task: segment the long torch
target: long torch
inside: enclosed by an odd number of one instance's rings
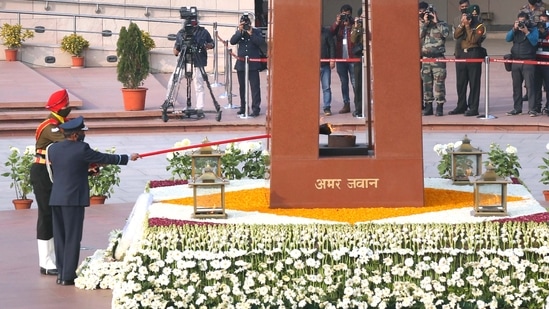
[[[155,155],[166,153],[191,149],[223,144],[233,143],[238,142],[258,139],[271,138],[270,134],[259,135],[232,139],[218,141],[214,142],[210,142],[193,145],[186,146],[177,148],[172,148],[166,149],[140,154],[138,155],[142,158]]]

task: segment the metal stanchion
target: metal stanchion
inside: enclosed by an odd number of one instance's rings
[[[251,118],[248,116],[249,90],[249,56],[245,56],[245,79],[244,77],[245,83],[245,110],[243,115],[240,115],[240,118]]]
[[[226,76],[227,74],[226,83],[226,89],[227,97],[229,105],[230,106],[234,109],[238,109],[241,107],[237,106],[232,105],[232,98],[237,95],[232,94],[232,84],[233,86],[232,77],[232,59],[231,54],[232,50],[230,48],[228,53],[229,55],[227,63]]]
[[[485,115],[481,115],[477,116],[477,118],[486,119],[493,119],[498,118],[494,116],[489,114],[489,64],[490,60],[489,56],[486,56],[484,61],[485,63]]]
[[[228,100],[228,104],[223,107],[226,109],[235,109],[240,107],[238,106],[233,106],[232,101],[232,97],[237,96],[233,94],[232,93],[232,50],[228,48],[228,45],[224,45],[227,46],[227,47],[225,51],[225,92],[218,97],[222,98],[226,98]]]
[[[357,116],[356,118],[363,119],[365,118],[365,92],[364,88],[365,80],[365,66],[364,68],[365,61],[365,57],[364,54],[361,58],[361,62],[359,63],[355,63],[355,65],[357,64],[362,66],[361,71],[361,76],[362,74],[361,81],[361,85],[357,85],[361,87],[361,101],[362,106],[361,111],[361,116]]]
[[[217,44],[214,43],[213,58],[213,66],[214,70],[213,75],[213,81],[214,81],[211,85],[211,87],[218,87],[223,86],[223,84],[218,82],[218,60],[219,62],[218,55],[218,51]],[[214,28],[213,33],[214,33],[213,37],[217,39],[218,33],[217,26],[217,22],[214,22],[213,27]],[[215,43],[218,40],[214,40]]]

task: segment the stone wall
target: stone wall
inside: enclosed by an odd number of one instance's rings
[[[189,0],[185,1],[161,0],[98,0],[93,2],[85,1],[48,1],[47,6],[45,1],[23,1],[7,0],[0,2],[0,24],[8,23],[12,24],[20,22],[26,28],[33,29],[37,26],[43,26],[47,30],[43,33],[35,33],[35,37],[26,41],[20,52],[21,61],[36,66],[69,67],[71,63],[71,56],[59,49],[62,37],[75,31],[90,41],[90,48],[83,53],[86,60],[85,65],[89,67],[106,66],[113,66],[117,64],[107,62],[107,56],[116,54],[116,43],[121,26],[129,26],[130,20],[136,22],[142,30],[149,32],[155,41],[157,47],[151,51],[151,67],[153,71],[172,72],[176,61],[172,53],[173,41],[167,40],[168,34],[175,34],[182,26],[179,11],[180,6],[196,6],[199,13],[199,22],[214,35],[213,23],[218,23],[218,36],[224,41],[230,39],[243,12],[254,13],[254,0],[229,1],[223,0]],[[224,71],[224,45],[217,40],[217,50],[219,61],[219,72]],[[210,51],[208,71],[213,69],[213,51]],[[57,61],[53,64],[45,63],[46,56],[53,56]],[[104,30],[111,30],[113,35],[109,37],[101,36]],[[0,52],[0,60],[4,60],[4,54]]]

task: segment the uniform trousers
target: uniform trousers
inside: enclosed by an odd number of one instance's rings
[[[52,184],[45,164],[33,163],[30,170],[30,175],[34,194],[38,205],[37,234],[37,239],[42,240],[50,240],[53,236],[52,215],[52,211],[49,202],[52,189]]]
[[[522,107],[523,103],[522,98],[522,83],[524,82],[527,89],[534,89],[535,83],[535,65],[528,64],[512,63],[512,70],[511,70],[513,89],[513,101],[514,103],[513,108],[517,111],[522,112]],[[528,111],[535,111],[535,102],[536,96],[534,92],[534,95],[528,95]]]
[[[536,65],[535,74],[536,72],[535,79],[535,93],[536,97],[535,104],[535,109],[538,113],[542,111],[542,106],[547,109],[549,104],[549,66],[545,65]],[[545,105],[542,104],[543,98],[543,94],[542,87],[546,94],[546,101]]]
[[[56,265],[58,272],[58,278],[63,281],[74,280],[76,277],[76,270],[79,264],[80,247],[83,233],[83,226],[85,211],[85,207],[81,206],[52,206],[54,242],[56,258]]]
[[[482,63],[464,63],[456,62],[456,89],[458,97],[456,111],[465,112],[468,107],[470,111],[478,112],[481,85]],[[468,99],[467,96],[467,91],[468,85],[470,89]]]
[[[254,114],[260,114],[261,94],[260,83],[259,70],[250,70],[248,76],[249,80],[249,84],[252,96],[252,102],[251,109]],[[247,95],[245,89],[246,85],[245,76],[245,71],[237,71],[237,75],[239,83],[239,91],[241,104],[240,109],[241,111],[245,111],[246,105],[246,97]]]

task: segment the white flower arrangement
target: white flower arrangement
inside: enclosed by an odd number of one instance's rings
[[[462,145],[462,141],[458,141],[454,143],[440,144],[436,144],[433,149],[437,154],[441,158],[437,167],[440,177],[448,179],[451,178],[451,173],[452,175],[451,168],[452,168],[451,153],[458,149]]]
[[[549,230],[546,224],[516,223],[487,223],[474,225],[469,224],[447,225],[320,225],[238,225],[153,227],[148,229],[141,247],[135,254],[126,258],[122,275],[117,278],[113,292],[113,308],[281,308],[411,308],[542,308],[549,292],[547,285],[549,278],[548,240]]]

